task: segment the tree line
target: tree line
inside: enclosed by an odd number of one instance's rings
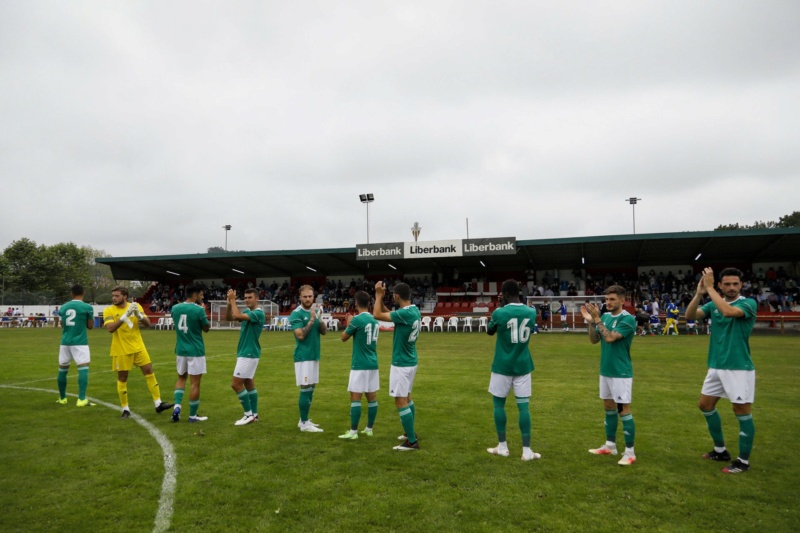
[[[84,285],[87,295],[86,301],[100,303],[110,303],[110,289],[116,284],[109,266],[96,263],[96,258],[109,257],[106,252],[87,246],[79,246],[71,242],[54,244],[50,246],[39,244],[27,238],[22,238],[11,243],[0,256],[0,271],[3,281],[2,285],[4,301],[24,299],[32,300],[23,296],[37,295],[37,300],[29,303],[43,304],[67,301],[70,297],[70,287],[75,284]]]
[[[737,223],[721,225],[714,229],[715,231],[738,230],[765,229],[781,228],[800,227],[800,211],[796,211],[791,214],[785,216],[781,216],[778,221],[756,221],[751,225],[746,225]]]

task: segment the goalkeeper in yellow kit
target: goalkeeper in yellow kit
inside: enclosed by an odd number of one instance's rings
[[[111,350],[112,364],[112,369],[117,372],[117,388],[122,409],[122,418],[129,418],[131,414],[128,403],[127,384],[129,370],[135,367],[139,367],[144,375],[155,405],[156,412],[160,413],[173,407],[173,405],[161,401],[159,386],[152,368],[151,360],[142,339],[140,331],[140,324],[149,327],[150,322],[137,302],[127,303],[128,291],[125,287],[117,286],[112,289],[112,305],[105,309],[103,315],[103,323],[108,332],[112,334]]]

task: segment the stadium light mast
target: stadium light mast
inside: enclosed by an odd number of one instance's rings
[[[359,194],[360,202],[366,204],[367,210],[367,244],[369,244],[369,204],[374,201],[374,196],[371,192],[366,194]]]
[[[227,244],[228,232],[232,229],[232,225],[228,224],[229,225],[225,225],[222,227],[225,231],[225,250],[227,253]]]
[[[635,206],[637,202],[642,200],[641,198],[631,197],[625,200],[625,201],[630,203],[632,207],[633,213],[633,234],[637,233],[636,232],[635,225]]]

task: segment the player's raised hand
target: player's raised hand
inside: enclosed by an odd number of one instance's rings
[[[593,318],[590,312],[587,308],[587,306],[592,304],[585,304],[580,307],[580,311],[582,315],[587,322],[593,322]]]
[[[377,293],[383,294],[385,291],[385,285],[382,281],[378,281],[375,285],[375,289],[377,295]]]
[[[134,315],[137,310],[138,305],[134,302],[132,302],[129,306],[124,315],[127,319]]]
[[[233,289],[229,289],[227,292],[227,296],[228,300],[232,300],[235,301],[236,299],[236,293]]]

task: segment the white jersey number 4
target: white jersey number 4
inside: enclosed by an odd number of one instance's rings
[[[178,324],[178,329],[184,333],[184,334],[188,333],[187,317],[188,316],[184,314],[180,316]]]

